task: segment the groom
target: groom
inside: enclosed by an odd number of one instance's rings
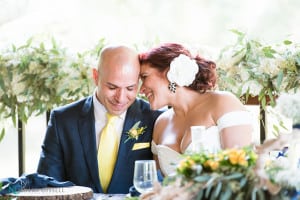
[[[153,159],[150,147],[154,122],[161,113],[161,111],[151,111],[148,104],[143,100],[136,98],[138,88],[140,67],[137,53],[131,48],[124,46],[107,46],[101,52],[98,68],[93,71],[94,80],[97,86],[93,95],[73,103],[54,109],[51,114],[46,133],[38,166],[37,172],[54,178],[59,181],[70,181],[77,185],[91,187],[95,193],[121,193],[125,194],[129,192],[129,188],[133,185],[133,180],[134,164],[135,160]],[[117,137],[116,160],[108,171],[100,167],[108,163],[112,158],[103,162],[100,155],[109,154],[108,148],[100,145],[105,145],[101,136],[102,129],[106,126],[106,113],[117,117],[114,127]],[[143,128],[143,133],[140,134],[138,138],[129,137],[127,132],[138,122],[140,122],[138,128]],[[100,178],[100,174],[108,173],[111,169],[113,172],[109,179],[108,184],[104,184],[104,179]]]

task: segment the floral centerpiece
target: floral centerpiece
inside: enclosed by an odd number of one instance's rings
[[[162,185],[158,184],[155,186],[154,191],[141,195],[139,199],[150,200],[199,199],[287,199],[300,197],[300,183],[299,178],[300,174],[299,161],[300,132],[298,133],[281,135],[276,139],[265,141],[261,146],[251,146],[238,149],[226,149],[214,154],[204,152],[200,153],[186,153],[184,158],[178,165],[176,177],[166,177]],[[288,151],[279,151],[280,158],[270,157],[269,153],[276,149],[282,149],[288,144],[290,144]]]
[[[281,44],[272,46],[263,44],[257,40],[249,39],[246,34],[235,30],[231,31],[238,36],[235,44],[225,47],[221,52],[217,62],[219,79],[218,85],[220,89],[233,92],[236,96],[241,97],[244,102],[247,102],[249,97],[257,97],[264,109],[266,105],[275,105],[275,97],[279,96],[281,92],[293,91],[297,91],[300,85],[300,77],[299,73],[300,69],[300,48],[299,44],[294,44],[290,41],[286,40]]]

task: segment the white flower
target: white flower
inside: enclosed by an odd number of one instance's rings
[[[240,74],[240,75],[242,82],[245,82],[249,80],[250,76],[248,71],[245,66],[241,63],[238,65],[240,72],[236,72],[236,74]]]
[[[170,68],[167,74],[167,77],[170,82],[175,82],[177,85],[182,86],[187,86],[191,84],[194,81],[195,77],[195,76],[198,72],[198,66],[195,60],[192,59],[185,55],[181,54],[172,61],[170,65]]]
[[[295,124],[300,123],[300,111],[299,113],[300,107],[300,92],[298,92],[294,94],[284,93],[281,94],[276,101],[276,104],[275,109],[285,116],[289,118],[293,119],[293,124]]]
[[[29,72],[32,73],[36,73],[36,74],[40,73],[41,70],[39,69],[43,68],[39,65],[40,64],[35,61],[31,61],[33,62],[30,62],[28,69]],[[47,75],[48,77],[48,74]]]
[[[280,58],[276,59],[272,58],[261,58],[260,61],[260,65],[258,69],[260,70],[260,73],[264,73],[268,74],[272,77],[276,76],[279,73],[280,69]]]
[[[246,94],[249,88],[249,93],[256,96],[259,95],[260,91],[264,88],[255,80],[251,80],[247,82],[242,85],[242,94]]]

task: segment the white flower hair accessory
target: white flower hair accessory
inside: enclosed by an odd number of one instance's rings
[[[187,86],[191,84],[194,80],[195,79],[195,75],[197,74],[199,69],[197,64],[195,60],[183,54],[180,54],[178,57],[174,58],[172,62],[170,64],[170,68],[167,74],[167,76],[168,80],[172,83],[176,83],[179,86]]]

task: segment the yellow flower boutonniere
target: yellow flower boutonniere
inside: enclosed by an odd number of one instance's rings
[[[148,127],[139,127],[140,121],[139,121],[135,123],[131,129],[127,132],[128,136],[129,137],[125,140],[124,144],[125,143],[129,140],[132,139],[138,140],[138,137],[143,134],[145,130]]]

